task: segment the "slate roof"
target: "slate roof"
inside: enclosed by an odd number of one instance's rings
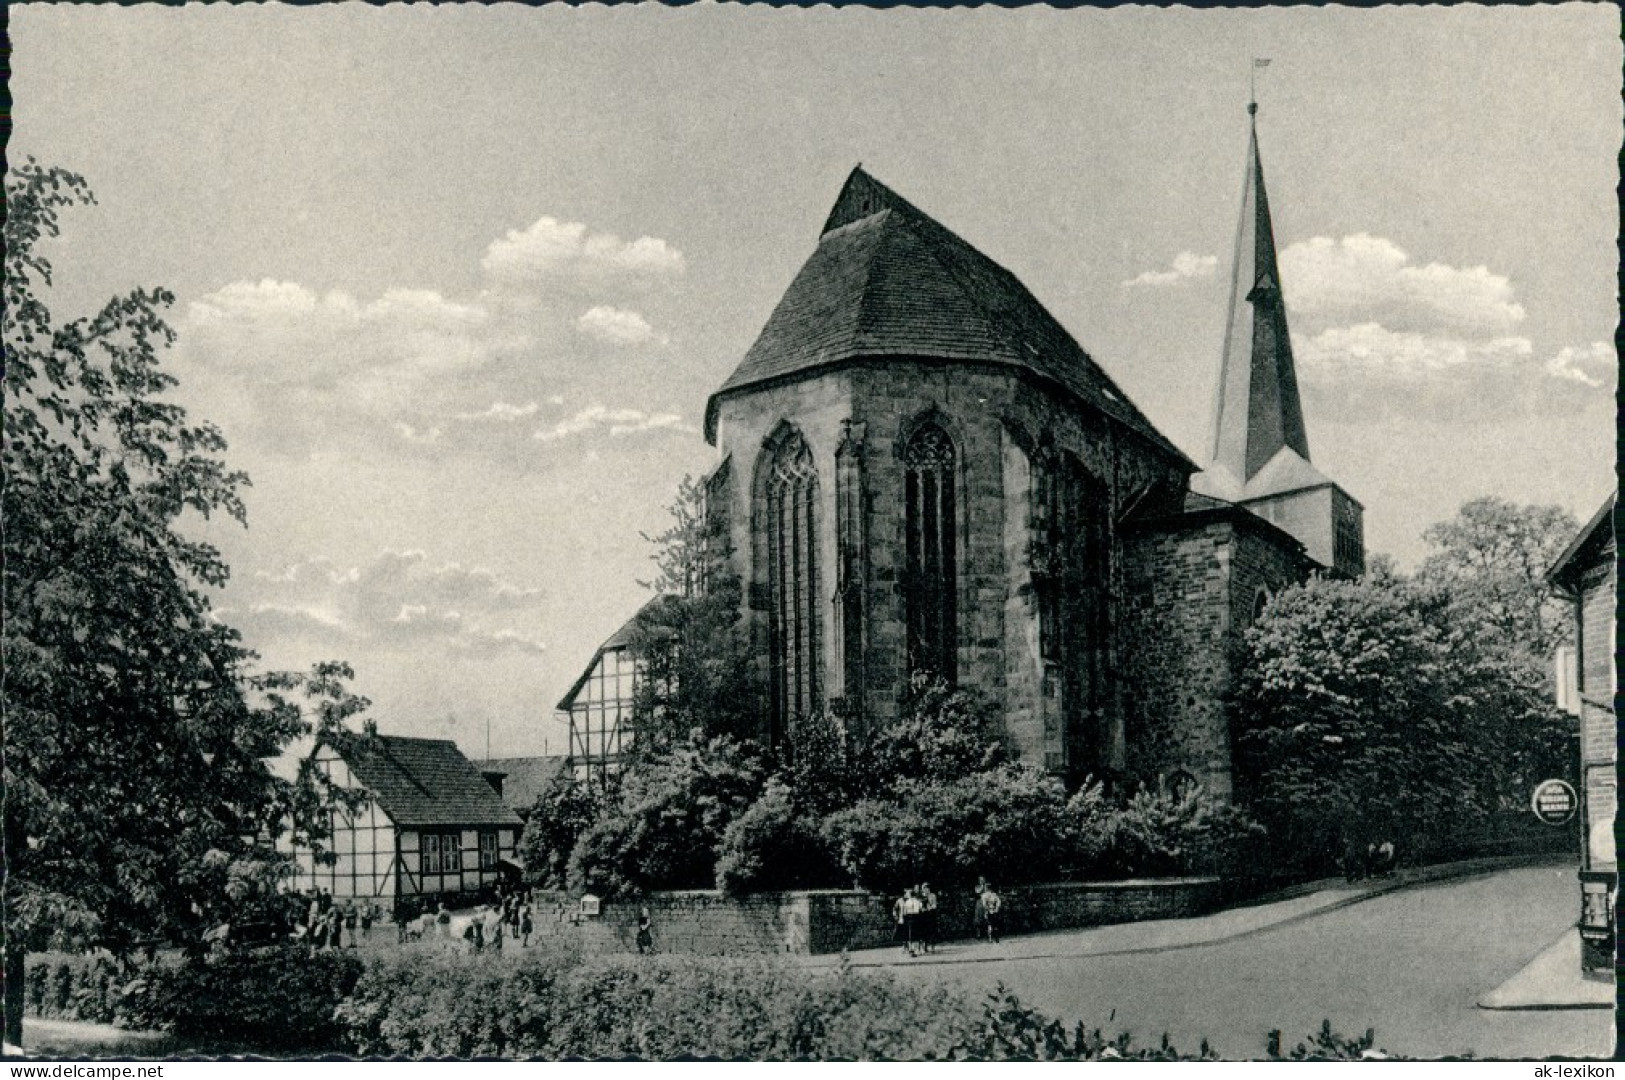
[[[517,812],[528,811],[535,803],[537,798],[563,769],[567,759],[563,756],[537,756],[513,758],[489,759],[477,763],[481,772],[503,773],[503,790],[500,797],[503,803]]]
[[[523,822],[505,805],[472,762],[464,756],[452,740],[377,736],[358,740],[345,759],[355,777],[372,793],[378,804],[398,826],[519,826]]]
[[[739,366],[707,403],[706,438],[714,444],[718,399],[749,387],[862,358],[904,357],[1004,364],[1018,367],[1066,391],[1140,435],[1181,465],[1195,466],[1163,436],[1015,276],[858,167],[850,175],[827,220],[816,250],[802,267]]]

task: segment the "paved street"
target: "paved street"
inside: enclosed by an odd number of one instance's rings
[[[1289,1045],[1317,1030],[1323,1017],[1347,1035],[1375,1026],[1378,1046],[1407,1056],[1430,1057],[1471,1053],[1479,1057],[1607,1056],[1612,1048],[1613,1016],[1609,1010],[1498,1012],[1481,1009],[1475,1003],[1556,940],[1575,917],[1575,873],[1570,867],[1533,867],[1411,887],[1343,906],[1302,898],[1290,901],[1292,920],[1252,930],[1244,922],[1267,923],[1267,912],[1245,908],[1211,917],[1227,936],[1208,944],[1188,944],[1209,920],[1184,920],[1184,938],[1169,939],[1166,923],[1145,931],[1142,943],[1158,951],[1135,952],[1133,927],[1102,927],[1010,942],[1005,948],[1022,956],[994,961],[995,946],[954,946],[938,957],[948,963],[901,962],[891,969],[911,979],[954,980],[978,991],[1000,981],[1046,1012],[1110,1030],[1129,1030],[1143,1043],[1167,1030],[1177,1046],[1194,1050],[1204,1035],[1225,1058],[1261,1056],[1267,1030],[1279,1027]]]

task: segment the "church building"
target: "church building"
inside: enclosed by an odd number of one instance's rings
[[[758,661],[765,711],[761,738],[793,750],[799,723],[828,709],[870,729],[897,715],[915,673],[930,673],[982,694],[1000,710],[1009,754],[1076,783],[1085,776],[1199,781],[1221,796],[1231,791],[1231,740],[1222,699],[1230,678],[1230,646],[1273,592],[1318,570],[1362,572],[1361,506],[1310,464],[1255,130],[1249,154],[1209,460],[1199,466],[1162,434],[1014,275],[859,167],[847,178],[809,256],[735,371],[709,399],[703,431],[721,458],[707,485],[708,509],[744,586],[742,618]]]

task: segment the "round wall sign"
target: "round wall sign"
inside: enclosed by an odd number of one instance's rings
[[[1531,808],[1539,820],[1548,825],[1563,825],[1573,818],[1579,805],[1574,787],[1562,779],[1551,779],[1542,782],[1535,787],[1531,801]]]

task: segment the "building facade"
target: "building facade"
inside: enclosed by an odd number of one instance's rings
[[[1567,704],[1579,717],[1580,805],[1582,816],[1580,886],[1583,967],[1612,977],[1616,926],[1614,906],[1618,875],[1614,825],[1617,809],[1617,747],[1615,615],[1618,598],[1615,523],[1616,497],[1611,496],[1579,533],[1547,575],[1556,593],[1572,606],[1575,631],[1574,684]]]
[[[1236,640],[1274,592],[1317,571],[1360,574],[1364,556],[1360,505],[1312,465],[1293,364],[1255,129],[1251,140],[1209,463],[1201,468],[1162,434],[1014,275],[859,167],[849,175],[808,257],[736,370],[708,400],[704,430],[720,459],[706,486],[709,517],[743,589],[741,615],[765,706],[759,737],[793,755],[798,725],[827,712],[842,717],[852,736],[896,718],[917,676],[938,677],[983,695],[1000,713],[1009,754],[1069,781],[1185,776],[1224,796],[1231,791],[1231,736],[1224,703]],[[616,739],[613,751],[582,745],[586,760],[623,753],[627,726],[596,721],[582,694],[615,652],[615,673],[637,674],[611,640],[563,704],[583,738]]]
[[[365,793],[357,810],[332,809],[324,858],[305,847],[294,848],[295,877],[290,886],[297,891],[323,889],[336,899],[372,899],[395,910],[431,908],[442,899],[452,906],[465,905],[517,871],[516,849],[522,822],[452,741],[368,735],[343,752],[322,744],[312,754],[312,763],[336,788]]]

